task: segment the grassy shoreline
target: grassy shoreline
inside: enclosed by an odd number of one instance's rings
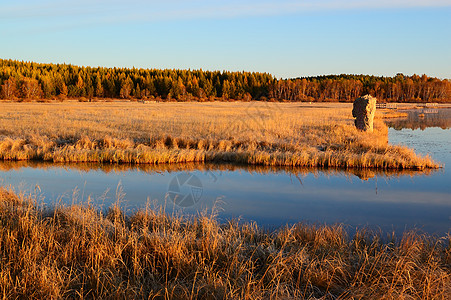
[[[150,105],[138,103],[76,103],[3,103],[0,117],[0,160],[33,160],[57,162],[79,162],[157,164],[200,162],[222,162],[274,166],[391,169],[419,169],[436,168],[440,166],[427,157],[419,156],[407,147],[388,145],[387,126],[380,120],[391,115],[380,111],[375,120],[375,131],[371,133],[360,132],[354,127],[349,104],[316,104],[312,105],[295,103],[169,103]]]
[[[145,209],[127,217],[116,205],[103,213],[88,205],[57,206],[50,210],[45,208],[36,200],[0,187],[0,295],[4,298],[126,298],[191,299],[199,298],[216,299],[311,298],[420,299],[446,299],[451,292],[451,257],[450,236],[442,239],[413,232],[405,233],[402,237],[383,242],[380,236],[361,230],[350,238],[342,226],[317,226],[298,224],[270,232],[262,230],[254,224],[218,223],[214,215],[205,213],[195,217],[170,216],[159,210]]]

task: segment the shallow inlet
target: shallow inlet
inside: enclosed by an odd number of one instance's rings
[[[451,164],[451,109],[409,111],[406,119],[389,120],[389,141],[394,144],[405,144],[420,153],[430,155],[445,166],[439,170],[390,172],[303,169],[207,164],[144,166],[77,164],[64,165],[28,162],[0,162],[0,182],[6,186],[11,185],[15,190],[38,194],[46,204],[60,202],[68,204],[81,201],[107,208],[119,198],[121,206],[129,210],[145,208],[148,203],[151,207],[164,207],[167,213],[195,214],[199,211],[216,211],[221,221],[233,218],[248,221],[255,221],[262,226],[273,227],[300,222],[327,224],[343,223],[351,232],[354,228],[365,226],[388,233],[395,231],[398,235],[405,230],[415,228],[433,234],[444,235],[451,229],[451,181],[448,168]]]

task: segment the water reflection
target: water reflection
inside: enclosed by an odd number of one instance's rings
[[[156,174],[178,172],[187,172],[198,171],[208,173],[215,181],[216,172],[246,172],[252,174],[276,174],[282,172],[297,177],[312,174],[316,176],[334,176],[341,175],[350,177],[354,176],[366,181],[377,176],[384,177],[416,176],[423,175],[429,175],[439,171],[430,169],[422,170],[386,170],[364,169],[306,168],[282,166],[245,165],[225,163],[221,164],[217,163],[194,163],[172,164],[161,164],[157,165],[145,164],[109,164],[87,163],[56,163],[36,161],[0,161],[0,171],[5,172],[22,169],[37,168],[46,170],[56,168],[66,170],[74,170],[82,172],[100,171],[107,174],[110,173],[131,172],[135,171],[150,174]]]
[[[408,114],[407,118],[402,118],[388,119],[386,122],[388,126],[398,130],[403,129],[419,129],[423,130],[429,127],[438,127],[442,129],[449,129],[451,126],[451,109],[447,108],[443,108],[439,109],[435,108],[423,108],[425,109],[406,110],[407,114]]]
[[[78,201],[87,201],[88,196],[101,206],[109,206],[116,201],[116,191],[119,184],[126,195],[123,204],[130,210],[144,207],[149,202],[156,207],[164,207],[168,213],[178,212],[193,214],[201,210],[210,210],[214,207],[219,208],[218,217],[222,220],[240,217],[247,221],[252,220],[264,226],[279,226],[287,223],[304,222],[327,224],[340,223],[348,224],[351,228],[359,226],[379,227],[385,231],[393,230],[400,233],[407,228],[420,228],[426,231],[444,234],[450,227],[451,205],[448,199],[449,194],[447,190],[426,187],[422,182],[431,178],[442,171],[411,171],[393,172],[365,170],[346,170],[328,169],[324,170],[312,169],[276,168],[272,167],[202,164],[162,165],[155,166],[147,165],[132,166],[120,165],[77,164],[61,165],[31,162],[0,162],[0,175],[4,184],[33,192],[38,184],[48,204],[58,201],[72,203],[74,186],[78,188]],[[179,174],[189,174],[188,178],[193,175],[199,179],[202,189],[201,198],[190,207],[179,207],[167,196],[170,184]],[[179,182],[181,196],[193,191],[191,186]]]

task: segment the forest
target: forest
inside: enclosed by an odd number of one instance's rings
[[[67,64],[48,64],[0,59],[0,98],[21,101],[32,99],[56,99],[61,101],[75,98],[81,101],[89,101],[101,98],[116,98],[136,100],[175,101],[232,101],[236,100],[247,101],[253,100],[270,101],[298,101],[321,102],[331,101],[350,102],[361,95],[370,94],[382,102],[451,102],[451,80],[418,75],[407,76],[400,73],[393,77],[386,77],[366,75],[333,75],[297,78],[293,79],[278,79],[269,73],[189,70],[88,67],[83,67]]]

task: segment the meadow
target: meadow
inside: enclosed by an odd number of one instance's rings
[[[0,160],[37,160],[55,162],[81,162],[157,164],[197,162],[224,162],[254,165],[306,167],[370,168],[377,169],[417,169],[436,168],[440,166],[428,157],[421,157],[408,148],[388,144],[387,130],[382,118],[399,115],[384,111],[377,111],[374,133],[360,132],[354,126],[351,114],[352,104],[334,103],[323,104],[254,102],[160,103],[145,103],[119,101],[82,103],[75,101],[44,103],[18,103],[5,101],[0,104]]]

